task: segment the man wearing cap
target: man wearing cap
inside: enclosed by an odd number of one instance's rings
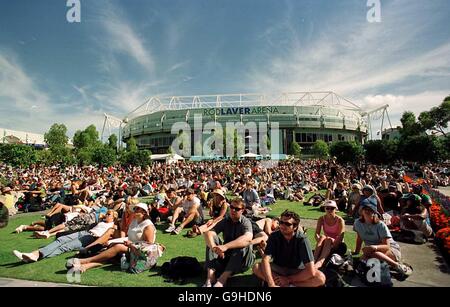
[[[9,213],[7,208],[5,204],[6,200],[5,196],[1,195],[0,196],[0,228],[3,228],[7,226],[8,224],[9,217]]]
[[[172,217],[171,223],[165,231],[177,235],[182,231],[184,227],[189,226],[197,225],[201,225],[203,221],[203,213],[200,200],[196,195],[194,189],[187,189],[185,198],[182,203],[180,207],[176,208]],[[177,227],[174,226],[180,216],[183,218],[182,223]]]
[[[244,272],[253,265],[255,258],[252,249],[251,241],[253,237],[252,230],[252,226],[250,220],[243,216],[245,206],[242,200],[236,199],[231,202],[229,215],[220,221],[209,231],[205,232],[204,236],[206,243],[206,256],[207,278],[205,284],[206,287],[210,287],[215,282],[214,287],[223,287],[229,278],[234,274]],[[223,233],[223,243],[217,234]],[[220,276],[215,280],[220,272]]]

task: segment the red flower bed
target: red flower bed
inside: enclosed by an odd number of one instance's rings
[[[430,208],[430,218],[432,226],[435,232],[436,243],[442,247],[444,253],[450,256],[450,212],[449,207],[450,199],[446,196],[436,190],[431,189],[427,184],[426,180],[416,178],[414,179],[410,177],[405,175],[403,178],[405,182],[412,184],[424,184],[425,190],[424,192],[430,196],[432,200],[432,205]]]

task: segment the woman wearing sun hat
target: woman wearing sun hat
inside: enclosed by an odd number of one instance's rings
[[[348,247],[343,243],[345,228],[345,222],[341,217],[336,215],[338,207],[335,201],[331,200],[326,200],[322,206],[325,210],[326,214],[319,218],[317,223],[315,237],[317,243],[314,255],[316,269],[319,269],[323,264],[326,258],[333,252],[344,255]],[[322,228],[323,230],[323,234],[321,234]]]
[[[412,273],[412,268],[406,265],[401,263],[401,254],[399,244],[392,239],[392,236],[386,224],[381,220],[382,216],[378,210],[374,198],[367,198],[361,202],[361,217],[357,220],[356,220],[353,228],[357,235],[355,254],[359,254],[363,243],[364,243],[363,254],[361,258],[362,261],[366,261],[370,258],[375,258],[384,261],[402,276],[406,277]]]
[[[224,218],[227,211],[229,205],[226,199],[223,189],[218,188],[211,192],[212,198],[208,203],[209,211],[209,215],[213,218],[205,224],[201,226],[194,225],[190,231],[187,234],[188,237],[195,237],[213,228],[218,222]]]

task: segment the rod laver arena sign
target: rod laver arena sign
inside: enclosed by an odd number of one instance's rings
[[[241,107],[219,108],[213,108],[205,109],[203,110],[203,114],[204,116],[225,115],[244,115],[267,114],[279,114],[278,108],[276,107],[269,106],[265,106],[263,107]]]

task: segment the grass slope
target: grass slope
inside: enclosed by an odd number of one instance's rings
[[[47,259],[31,264],[22,264],[12,253],[13,249],[17,249],[23,252],[29,252],[50,243],[50,240],[32,238],[30,232],[18,234],[13,233],[14,229],[21,224],[29,224],[35,220],[39,220],[42,213],[13,217],[8,226],[0,231],[0,276],[4,277],[40,281],[67,283],[67,271],[64,266],[67,259],[71,257],[76,253],[64,254],[54,258]],[[163,277],[158,275],[158,269],[165,262],[176,256],[193,256],[203,263],[205,259],[205,246],[203,236],[190,239],[185,237],[187,229],[177,236],[164,233],[165,225],[158,225],[157,241],[167,246],[166,252],[159,261],[156,269],[136,275],[121,272],[118,265],[108,265],[88,271],[81,276],[81,284],[100,286],[139,286],[160,287],[181,286],[171,282],[165,282]],[[299,213],[302,219],[316,219],[324,214],[316,208],[306,207],[299,203],[286,201],[279,201],[272,207],[271,216],[279,216],[284,210],[289,209]],[[255,286],[259,284],[249,269],[246,273],[234,276],[230,281],[230,286]],[[348,232],[346,236],[346,242],[349,248],[354,248],[356,236],[354,232]],[[183,286],[201,286],[205,277],[203,277],[187,281]],[[311,244],[315,244],[314,236],[314,228],[307,231]]]

